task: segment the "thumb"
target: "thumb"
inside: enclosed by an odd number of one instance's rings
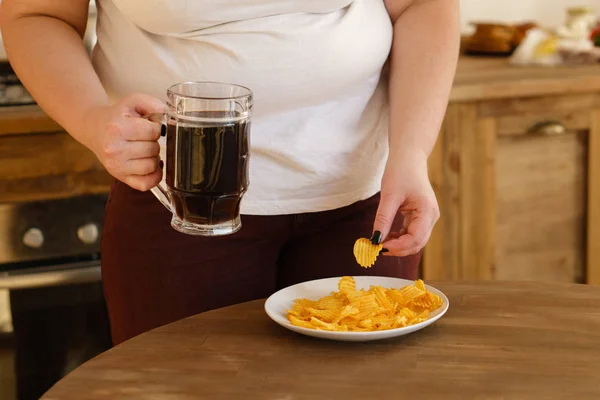
[[[164,113],[166,110],[166,106],[163,102],[156,98],[152,96],[145,94],[134,94],[126,99],[126,105],[136,113],[140,116],[146,116],[151,114]]]
[[[381,195],[380,201],[374,223],[374,231],[372,239],[373,243],[378,244],[384,241],[389,234],[399,208],[402,202],[402,196],[391,195]]]

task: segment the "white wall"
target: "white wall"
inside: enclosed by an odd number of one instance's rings
[[[597,15],[600,15],[600,0],[460,0],[461,4],[461,14],[463,30],[470,31],[469,24],[470,21],[485,21],[518,22],[528,20],[533,20],[544,26],[556,26],[564,22],[566,8],[576,6],[588,6],[592,7]]]

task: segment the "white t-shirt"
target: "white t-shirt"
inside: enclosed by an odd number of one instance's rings
[[[242,214],[270,215],[300,213],[336,209],[367,198],[378,192],[387,154],[388,108],[386,80],[382,71],[391,49],[392,25],[382,0],[98,0],[97,44],[93,54],[93,63],[109,95],[115,99],[134,92],[147,93],[164,100],[168,86],[185,81],[217,81],[240,84],[251,88],[255,97],[251,129],[250,186],[242,201]]]

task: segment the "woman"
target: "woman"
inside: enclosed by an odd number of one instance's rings
[[[88,0],[56,1],[36,0],[2,1],[2,31],[7,51],[15,70],[41,107],[77,140],[89,148],[116,179],[107,207],[103,241],[103,278],[114,343],[182,317],[239,302],[265,297],[279,288],[301,281],[331,276],[369,274],[416,278],[420,254],[438,217],[438,207],[427,173],[427,161],[443,118],[457,59],[459,36],[458,0],[251,0],[241,1],[129,0],[98,0],[98,41],[91,62],[80,40],[86,28]],[[212,238],[189,236],[174,231],[169,224],[170,216],[148,190],[158,184],[161,174],[158,143],[160,127],[141,116],[165,110],[163,100],[166,88],[178,82],[207,80],[241,84],[253,89],[255,109],[253,116],[249,189],[242,203],[243,229],[234,235]],[[371,270],[358,267],[352,256],[353,241],[374,232],[374,240],[382,240],[387,251]]]

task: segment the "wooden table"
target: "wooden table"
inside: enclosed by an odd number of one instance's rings
[[[567,284],[487,282],[474,284],[460,283],[432,283],[450,298],[450,309],[444,317],[430,327],[408,336],[379,342],[361,343],[342,343],[309,338],[287,331],[269,320],[263,310],[264,301],[257,301],[201,314],[146,333],[110,350],[77,369],[56,385],[44,396],[44,400],[135,399],[185,400],[201,398],[214,399],[473,399],[600,399],[600,288]]]

